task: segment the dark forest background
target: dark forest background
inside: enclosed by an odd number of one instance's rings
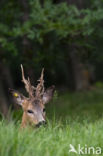
[[[9,92],[9,88],[14,88],[18,90],[23,90],[23,84],[21,81],[21,73],[20,64],[23,64],[25,71],[26,76],[30,77],[32,84],[37,84],[37,81],[40,76],[41,71],[44,66],[45,70],[45,83],[46,87],[47,87],[53,84],[56,86],[56,90],[61,91],[69,90],[72,91],[83,91],[93,89],[97,86],[102,86],[103,76],[103,0],[37,0],[17,0],[19,1],[11,0],[1,0],[0,3],[0,111],[4,116],[8,116],[8,112],[9,108],[15,109],[16,105],[13,105],[13,100]]]

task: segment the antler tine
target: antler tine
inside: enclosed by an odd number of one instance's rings
[[[39,82],[38,86],[37,84],[36,93],[36,97],[41,97],[44,93],[44,78],[43,80],[44,74],[44,67],[42,70],[40,79],[38,80]]]
[[[23,83],[24,81],[26,91],[28,92],[30,98],[34,97],[34,90],[35,88],[31,85],[29,77],[28,80],[26,80],[24,74],[24,70],[22,64],[21,64],[22,78]]]

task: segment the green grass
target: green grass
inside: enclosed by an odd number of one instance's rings
[[[5,121],[1,121],[0,124],[0,156],[73,156],[79,156],[79,154],[71,153],[69,153],[69,145],[71,144],[77,149],[79,143],[82,147],[86,145],[89,147],[93,146],[94,148],[98,147],[98,146],[102,148],[102,154],[100,155],[103,155],[103,90],[95,90],[93,91],[77,93],[65,93],[64,95],[60,95],[56,100],[54,99],[52,103],[47,106],[47,110],[48,125],[45,127],[41,127],[38,129],[34,129],[29,127],[23,130],[20,129],[20,125],[19,123],[20,121],[16,123],[12,121],[9,123]],[[92,153],[90,154],[85,154],[88,155],[92,155]]]

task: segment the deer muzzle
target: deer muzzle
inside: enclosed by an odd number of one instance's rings
[[[38,127],[39,127],[43,125],[46,125],[48,123],[46,121],[42,121],[40,122],[35,126]]]

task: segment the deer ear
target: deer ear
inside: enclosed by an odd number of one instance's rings
[[[14,90],[10,90],[10,92],[11,92],[13,97],[14,97],[15,102],[20,105],[22,105],[22,104],[24,101],[24,96],[20,93],[19,92]]]
[[[46,90],[43,95],[43,104],[47,104],[52,98],[54,93],[55,87],[54,85],[52,86],[47,89]]]

